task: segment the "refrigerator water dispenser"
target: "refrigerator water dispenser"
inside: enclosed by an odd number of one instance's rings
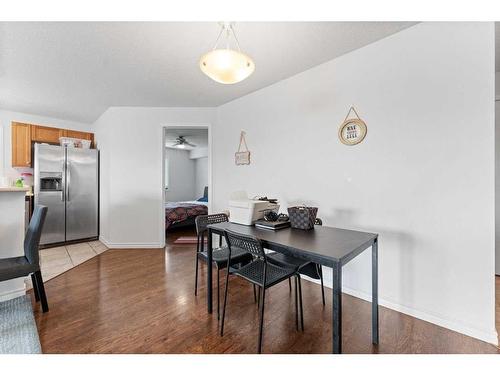
[[[40,172],[40,191],[62,191],[62,173],[44,172]]]

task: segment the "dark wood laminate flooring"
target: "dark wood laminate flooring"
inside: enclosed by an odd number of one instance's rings
[[[191,235],[187,230],[171,234],[166,249],[140,249],[110,250],[47,282],[46,287],[50,308],[48,313],[42,314],[39,304],[34,307],[43,353],[255,353],[258,333],[258,313],[251,285],[236,278],[231,278],[230,284],[225,335],[220,337],[216,311],[211,315],[207,314],[205,287],[206,265],[201,267],[198,297],[194,296],[194,245],[172,245],[178,235]],[[370,303],[343,294],[343,353],[500,353],[494,346],[383,307],[380,313],[380,344],[377,348],[371,345],[370,322]],[[320,287],[304,280],[303,288],[305,332],[295,331],[294,302],[286,283],[271,288],[266,299],[265,323],[263,347],[264,353],[329,353],[331,349],[331,296],[327,288],[327,307],[322,307]],[[500,281],[497,277],[497,298],[500,290]]]

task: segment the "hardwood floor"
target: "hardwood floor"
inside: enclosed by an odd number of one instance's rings
[[[34,307],[43,353],[256,353],[258,331],[258,314],[251,285],[236,278],[231,277],[224,337],[220,337],[216,311],[210,316],[206,311],[205,266],[201,269],[198,296],[194,296],[194,245],[173,245],[172,241],[179,235],[190,235],[184,231],[171,236],[167,250],[110,250],[47,282],[46,287],[50,308],[48,313],[42,314],[38,304]],[[382,307],[380,313],[380,343],[378,348],[371,345],[370,322],[370,303],[343,294],[343,353],[499,353],[494,346]],[[327,292],[327,306],[323,309],[319,285],[304,281],[303,286],[305,332],[295,331],[294,301],[286,283],[270,288],[266,304],[263,353],[329,353],[331,349],[331,295]],[[500,282],[497,277],[497,297]]]

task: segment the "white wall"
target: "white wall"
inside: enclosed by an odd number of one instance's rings
[[[195,159],[197,158],[208,157],[208,149],[209,148],[201,146],[203,147],[199,147],[193,148],[190,152],[190,158]]]
[[[218,108],[216,126],[213,135],[213,171],[214,211],[226,209],[229,193],[243,188],[251,195],[263,194],[279,198],[283,208],[298,203],[317,205],[325,225],[379,233],[379,296],[383,305],[493,343],[498,342],[495,330],[494,273],[494,27],[493,23],[422,23]],[[346,292],[368,299],[371,293],[369,251],[344,267],[343,287]],[[368,124],[368,135],[362,144],[350,147],[341,144],[337,137],[337,129],[352,104]],[[241,129],[245,130],[253,164],[248,166],[234,166],[234,156]]]
[[[199,198],[203,197],[204,189],[208,184],[208,157],[202,157],[200,158],[194,159],[195,163],[195,185],[194,183],[195,189],[194,193],[195,195],[195,199],[199,199]]]
[[[500,98],[495,103],[495,172],[495,240],[495,273],[500,276]],[[497,71],[497,77],[499,74]],[[499,93],[499,90],[496,91]]]
[[[74,130],[88,131],[92,132],[92,125],[90,124],[71,121],[30,114],[8,111],[0,109],[0,176],[5,175],[12,179],[18,178],[24,169],[13,169],[11,166],[11,122],[22,122],[55,127]],[[3,143],[2,140],[2,132],[3,134]]]
[[[164,146],[163,141],[163,127],[167,125],[178,127],[193,125],[207,125],[213,123],[215,115],[213,108],[152,108],[130,107],[111,107],[95,123],[97,145],[101,149],[100,234],[102,240],[111,247],[162,247],[164,238],[163,179],[162,162]]]
[[[500,276],[500,72],[495,72],[495,92],[496,96],[495,109],[495,224],[495,244],[496,242],[495,251],[495,273]],[[496,55],[500,53],[500,51],[496,51]]]
[[[166,148],[165,151],[165,156],[168,160],[169,182],[168,190],[165,192],[166,201],[173,202],[194,200],[196,199],[195,188],[195,180],[196,176],[195,167],[195,159],[191,159],[189,151],[180,149]]]

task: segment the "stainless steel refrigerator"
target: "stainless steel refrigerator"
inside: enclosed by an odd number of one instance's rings
[[[98,236],[98,151],[94,149],[71,148],[44,144],[34,144],[34,195],[35,204],[47,206],[48,210],[41,237],[40,244],[45,245],[76,240],[94,238]]]

